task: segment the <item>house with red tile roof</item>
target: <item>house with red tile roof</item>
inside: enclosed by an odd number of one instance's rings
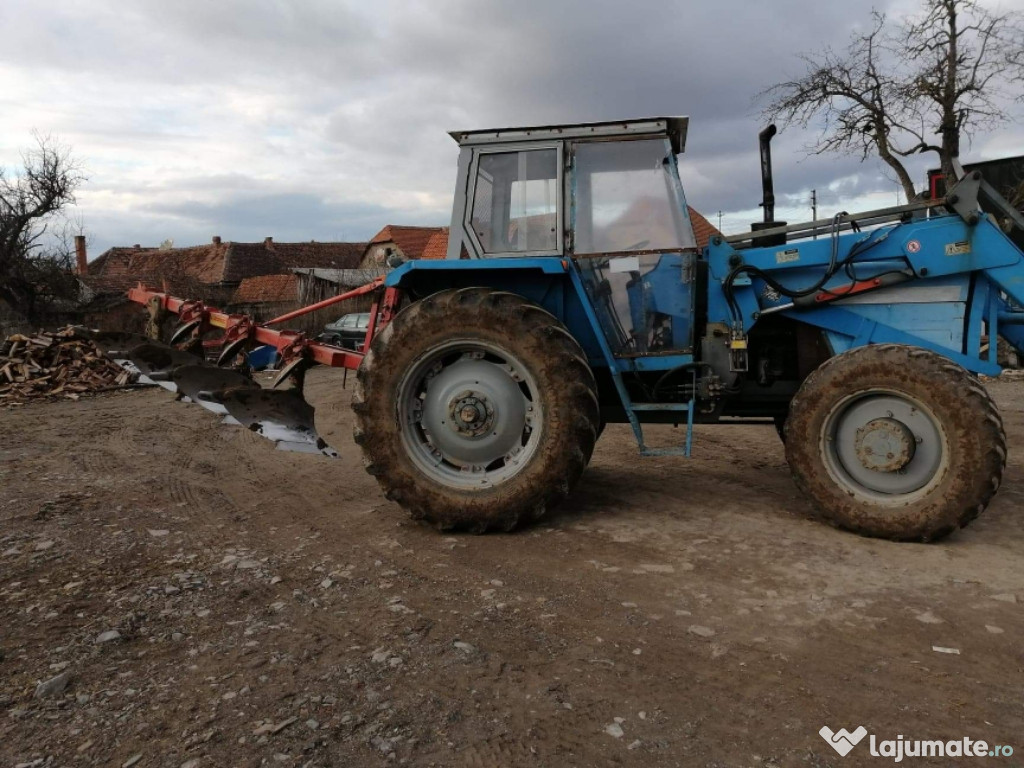
[[[131,316],[132,307],[118,308],[127,304],[126,291],[140,282],[156,287],[166,286],[174,294],[203,300],[224,309],[230,306],[238,290],[247,279],[265,276],[277,276],[283,279],[253,283],[244,290],[252,292],[276,292],[276,297],[283,294],[285,281],[295,281],[293,269],[352,269],[357,267],[367,246],[366,242],[277,242],[269,237],[258,243],[226,242],[215,236],[209,244],[179,248],[117,247],[109,249],[91,262],[79,274],[84,304],[82,311],[89,325],[108,325],[113,319],[121,323],[122,315]]]
[[[360,266],[364,268],[387,266],[389,258],[396,257],[402,260],[431,259],[442,259],[446,257],[449,227],[420,227],[393,225],[387,225],[373,237],[364,252]]]
[[[141,281],[156,286],[166,283],[174,290],[177,286],[216,289],[228,294],[246,278],[274,274],[284,274],[295,268],[351,269],[358,267],[367,243],[321,242],[279,243],[268,237],[261,243],[224,242],[215,236],[210,244],[181,248],[114,247],[88,264],[80,279],[86,288],[96,294],[123,292]]]

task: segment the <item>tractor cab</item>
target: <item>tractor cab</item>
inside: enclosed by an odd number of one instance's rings
[[[572,258],[594,306],[609,346],[617,358],[692,351],[693,314],[692,269],[697,249],[675,158],[685,144],[687,117],[675,117],[616,122],[451,133],[461,148],[457,189],[465,192],[455,199],[447,258],[485,259],[521,257]]]

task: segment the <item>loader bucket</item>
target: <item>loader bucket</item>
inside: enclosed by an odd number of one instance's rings
[[[317,435],[314,423],[314,409],[297,390],[276,390],[268,389],[236,388],[212,393],[211,397],[225,408],[227,413],[241,425],[275,442],[279,449],[310,453],[319,453],[336,458],[339,454]]]

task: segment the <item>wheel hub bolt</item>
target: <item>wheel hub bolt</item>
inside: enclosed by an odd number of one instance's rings
[[[855,450],[858,459],[865,468],[881,472],[900,472],[910,463],[914,456],[919,441],[906,425],[890,416],[872,420],[858,429],[855,438]]]
[[[494,408],[484,394],[468,390],[457,395],[449,401],[448,411],[450,419],[449,424],[453,431],[464,437],[478,437],[489,432],[493,426],[495,418]]]

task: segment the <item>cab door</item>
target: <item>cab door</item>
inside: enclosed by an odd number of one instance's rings
[[[570,149],[571,163],[567,193],[571,201],[567,248],[577,264],[612,351],[618,357],[691,353],[693,343],[694,279],[697,248],[671,145],[665,137],[629,140],[572,142]]]

